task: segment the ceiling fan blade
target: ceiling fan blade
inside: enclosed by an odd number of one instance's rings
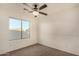
[[[43,12],[39,12],[39,13],[47,16],[48,14]]]
[[[45,4],[43,5],[38,9],[41,10],[47,7],[47,5]]]
[[[24,10],[29,11],[28,9],[24,8]]]
[[[32,9],[32,7],[26,3],[24,3],[22,4]]]
[[[23,9],[31,13],[33,11],[29,11],[29,10],[25,8]]]

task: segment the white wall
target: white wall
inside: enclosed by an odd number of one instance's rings
[[[31,45],[37,43],[37,39],[36,41],[37,37],[37,35],[36,37],[37,33],[36,30],[37,32],[36,27],[37,20],[36,22],[32,16],[31,15],[30,17],[28,13],[24,13],[24,11],[21,5],[17,4],[0,4],[0,54],[1,54],[11,51],[21,48]],[[23,19],[27,19],[31,22],[30,27],[30,39],[17,40],[9,41],[10,40],[9,33],[9,17],[13,17]]]
[[[22,6],[21,6],[17,4],[0,4],[0,54],[1,54],[14,50],[21,48],[37,43],[37,41],[39,41],[39,43],[50,47],[59,49],[65,51],[75,54],[79,55],[79,25],[78,27],[79,23],[79,19],[78,21],[79,17],[78,18],[79,11],[78,13],[79,9],[78,6],[77,6],[74,4],[48,4],[48,8],[41,11],[47,12],[48,14],[48,16],[46,17],[42,15],[41,17],[41,14],[38,20],[38,18],[36,19],[33,17],[34,16],[26,12],[25,14],[23,11]],[[12,17],[24,19],[29,19],[31,22],[30,37],[30,39],[18,40],[9,41],[10,37],[9,36],[9,19],[10,15]],[[39,19],[39,23],[38,25],[38,21]],[[38,33],[36,32],[39,31]],[[38,37],[38,40],[37,39]]]
[[[48,16],[44,18],[44,17],[39,20],[39,28],[40,26],[39,30],[40,28],[39,32],[39,36],[40,34],[39,39],[40,39],[39,42],[41,44],[54,48],[69,52],[74,54],[79,55],[79,15],[78,17],[79,13],[79,6],[76,4],[51,4],[51,8],[50,9],[49,6],[50,8],[50,4],[48,4],[48,10],[49,12],[48,12]],[[49,9],[51,10],[49,11]]]

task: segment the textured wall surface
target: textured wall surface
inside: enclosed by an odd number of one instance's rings
[[[21,5],[17,4],[0,4],[0,9],[1,7],[0,12],[0,54],[6,53],[6,52],[15,50],[21,48],[31,45],[37,43],[37,42],[36,38],[37,40],[36,32],[37,34],[36,29],[36,22],[31,15],[30,17],[28,13],[24,13],[23,7]],[[30,21],[30,39],[26,39],[20,40],[22,39],[9,41],[10,40],[9,33],[9,17],[20,18],[21,19],[25,19]]]
[[[79,5],[75,4],[48,4],[48,9],[47,10],[49,15],[46,17],[41,18],[39,21],[39,28],[40,26],[39,31],[39,40],[40,38],[39,42],[42,44],[50,47],[59,49],[65,51],[75,54],[79,55],[79,16],[78,18],[79,12]],[[48,10],[53,10],[51,11]],[[57,8],[58,7],[60,8]]]

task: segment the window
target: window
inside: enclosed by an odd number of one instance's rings
[[[10,38],[11,40],[22,39],[28,39],[29,37],[29,29],[30,31],[29,27],[30,29],[30,25],[29,21],[25,20],[21,20],[16,18],[9,18],[9,29],[10,33],[8,34],[10,34]]]
[[[30,25],[28,21],[22,21],[22,39],[29,38],[29,27]]]

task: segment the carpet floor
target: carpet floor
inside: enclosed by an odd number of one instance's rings
[[[76,56],[76,55],[69,53],[56,49],[47,47],[48,46],[44,46],[40,44],[37,44],[27,47],[17,50],[7,53],[9,54],[2,55],[5,56]]]

